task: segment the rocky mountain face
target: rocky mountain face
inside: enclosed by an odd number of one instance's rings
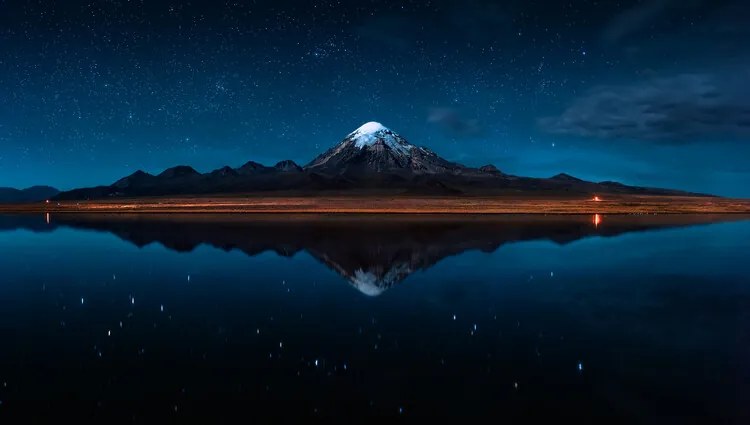
[[[377,122],[368,122],[346,136],[343,140],[302,167],[290,160],[283,160],[271,167],[251,161],[237,168],[225,167],[203,174],[188,166],[178,166],[170,168],[157,175],[138,171],[109,185],[75,190],[59,194],[55,199],[72,200],[150,196],[226,194],[231,193],[275,192],[307,194],[323,191],[340,191],[375,190],[420,195],[459,195],[464,194],[493,195],[535,192],[556,195],[602,193],[627,193],[673,195],[687,193],[678,191],[627,186],[614,182],[592,183],[562,173],[550,178],[529,178],[505,174],[492,164],[474,168],[446,160],[427,148],[413,145],[397,133]]]

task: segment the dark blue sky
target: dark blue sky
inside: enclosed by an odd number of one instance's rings
[[[492,163],[505,172],[542,177],[564,172],[588,179],[677,188],[735,196],[750,196],[750,18],[750,5],[742,0],[644,0],[639,2],[535,1],[226,1],[0,1],[0,186],[54,185],[62,189],[109,183],[140,168],[153,173],[177,164],[189,164],[202,171],[253,160],[270,164],[288,158],[304,164],[366,121],[378,120],[417,145],[425,145],[447,158],[469,165]]]

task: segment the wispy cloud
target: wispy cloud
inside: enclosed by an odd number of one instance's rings
[[[587,94],[575,100],[558,116],[542,118],[538,121],[542,129],[554,134],[563,134],[606,139],[628,139],[654,141],[666,143],[686,143],[698,140],[728,140],[750,136],[750,89],[745,82],[750,76],[750,70],[746,69],[737,73],[719,76],[711,74],[683,74],[665,78],[657,78],[626,85],[612,85],[596,87]]]
[[[602,36],[605,42],[612,43],[616,43],[629,35],[638,31],[656,19],[677,2],[674,0],[648,0],[623,12],[612,19],[605,28]]]
[[[475,137],[483,134],[483,129],[478,119],[465,116],[459,109],[448,107],[442,107],[438,108],[432,108],[429,112],[427,122],[438,126],[451,136],[458,137]]]

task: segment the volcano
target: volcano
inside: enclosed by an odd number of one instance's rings
[[[317,157],[306,166],[308,171],[329,175],[356,176],[366,176],[374,174],[394,174],[406,176],[429,174],[452,174],[459,173],[467,167],[446,160],[424,147],[418,147],[411,144],[398,134],[376,122],[368,122],[351,133],[338,144]]]

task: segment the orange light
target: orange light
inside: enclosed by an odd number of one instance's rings
[[[47,225],[48,224],[52,223],[51,222],[51,220],[50,213],[46,213],[45,217]]]
[[[594,196],[593,201],[600,202],[601,200],[598,196]]]
[[[593,222],[596,228],[598,228],[599,225],[602,221],[600,214],[594,214],[593,218]]]
[[[50,200],[46,200],[45,203],[48,204],[50,203]]]

